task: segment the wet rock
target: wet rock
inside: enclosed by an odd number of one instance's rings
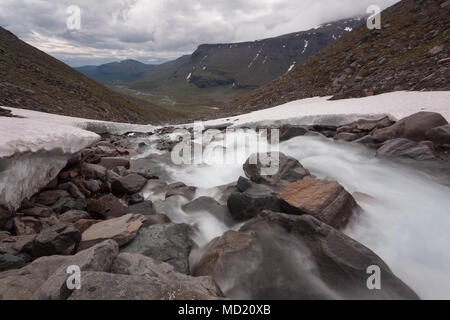
[[[135,239],[120,252],[137,253],[142,254],[157,260],[171,264],[178,273],[190,274],[189,257],[193,244],[191,237],[194,231],[188,224],[177,224],[171,223],[169,224],[165,224],[155,225],[141,229]]]
[[[12,216],[12,215],[9,211],[5,209],[0,206],[0,230],[2,230],[2,229],[6,223]]]
[[[150,279],[154,279],[165,284],[168,287],[163,289],[163,296],[170,297],[170,299],[186,299],[190,300],[195,299],[214,299],[223,297],[223,294],[219,288],[211,277],[199,277],[195,278],[176,272],[173,266],[139,254],[121,253],[114,262],[112,269],[112,273],[126,275],[141,276]]]
[[[119,178],[112,183],[111,187],[114,194],[127,194],[131,195],[137,193],[142,190],[142,189],[146,184],[148,180],[137,174],[131,174],[124,177]]]
[[[147,216],[148,215],[153,215],[155,212],[152,201],[147,200],[147,201],[126,207],[121,212],[121,214],[129,214],[127,213],[139,214]]]
[[[418,142],[427,140],[426,133],[432,129],[438,127],[449,124],[448,123],[443,116],[437,113],[429,112],[420,112],[401,120],[392,126],[387,128],[376,130],[373,134],[374,139],[381,142],[398,138],[403,138]]]
[[[81,233],[71,225],[58,225],[45,229],[35,237],[33,241],[26,244],[23,249],[24,252],[35,258],[54,255],[68,255],[73,254],[81,239]]]
[[[102,158],[99,164],[109,170],[111,170],[117,167],[123,167],[126,169],[130,169],[130,160],[126,158],[116,157],[106,157]]]
[[[181,196],[189,200],[193,200],[194,196],[195,198],[196,188],[194,187],[187,186],[183,183],[175,183],[168,186],[168,190],[166,193],[166,199],[175,196]]]
[[[193,271],[194,276],[212,276],[227,296],[233,299],[259,299],[263,300],[280,299],[294,300],[329,299],[418,299],[418,297],[410,288],[394,275],[385,262],[369,249],[326,224],[308,215],[294,216],[269,212],[264,212],[241,228],[240,232],[229,231],[221,237],[214,240],[208,245],[202,258]],[[367,268],[374,265],[380,267],[383,278],[382,290],[367,290]]]
[[[236,187],[240,192],[244,192],[251,188],[251,184],[249,180],[243,177],[239,177]]]
[[[33,295],[33,300],[65,300],[74,292],[68,289],[67,284],[67,280],[70,276],[67,272],[68,267],[74,265],[80,268],[81,271],[102,272],[110,272],[113,263],[119,252],[118,244],[112,240],[108,240],[81,252],[65,260],[59,267],[39,288]],[[83,279],[83,285],[85,285],[84,278]]]
[[[1,272],[14,269],[19,269],[25,266],[25,261],[21,258],[13,255],[7,254],[0,254],[0,272]]]
[[[106,176],[106,168],[100,165],[84,163],[81,167],[81,175],[83,175],[86,179],[91,180],[91,179],[98,180],[105,180]]]
[[[121,246],[123,246],[135,238],[139,230],[145,222],[145,218],[141,215],[128,214],[124,216],[117,218],[101,222],[93,225],[82,234],[81,241],[79,247],[79,251],[84,250],[104,241],[111,239],[116,241]]]
[[[415,142],[407,139],[392,139],[394,140],[389,140],[384,143],[381,148],[378,149],[376,155],[381,158],[408,158],[421,161],[434,160],[436,159],[435,155],[428,146],[421,144]]]
[[[65,197],[69,197],[69,195],[66,191],[62,190],[49,190],[51,191],[46,191],[39,193],[36,199],[36,202],[45,206],[50,206],[54,204],[60,199]]]
[[[228,209],[226,205],[222,205],[212,198],[208,197],[200,197],[191,202],[187,204],[182,206],[183,211],[189,214],[207,213],[215,217],[219,220],[229,225],[233,223]]]
[[[310,215],[325,223],[330,225],[335,228],[340,229],[344,228],[348,223],[353,213],[358,207],[354,199],[341,185],[336,182],[309,178],[305,178],[288,186],[281,192],[280,197],[281,206],[286,213],[297,215]]]
[[[124,215],[124,211],[127,207],[124,201],[118,198],[111,194],[103,196],[99,199],[92,199],[88,200],[87,205],[87,212],[94,218],[103,219],[107,219],[116,218]]]
[[[136,194],[132,195],[129,199],[129,203],[130,205],[134,205],[144,202],[144,197],[140,194]]]
[[[256,164],[250,164],[251,160],[257,158],[253,154],[246,162],[243,167],[247,177],[252,181],[256,183],[263,183],[272,186],[283,186],[303,178],[310,175],[309,171],[302,166],[298,160],[287,156],[282,153],[274,153],[270,156],[275,159],[279,159],[279,163],[271,163],[272,166],[278,167],[277,173],[270,175],[266,175],[263,169],[270,167],[270,165],[267,166],[261,163],[261,154],[258,154]]]
[[[170,218],[163,214],[154,214],[150,216],[146,216],[146,218],[145,227],[161,224],[167,224],[172,222]]]
[[[427,139],[428,139],[433,142],[437,145],[445,145],[450,144],[450,125],[445,125],[443,126],[437,127],[427,131],[426,135]]]
[[[356,134],[352,133],[347,133],[343,132],[335,135],[334,139],[337,140],[345,141],[350,142],[357,140],[360,137]]]
[[[280,137],[280,142],[283,142],[299,136],[304,136],[308,131],[309,130],[304,127],[298,126],[292,126],[288,125],[290,126],[285,126],[281,128]]]

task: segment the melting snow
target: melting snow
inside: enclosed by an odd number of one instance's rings
[[[353,30],[351,27],[347,27],[346,26],[345,31],[350,32]]]
[[[189,74],[186,79],[188,81],[190,81],[192,74],[193,73],[189,73]]]
[[[309,45],[309,41],[305,40],[305,43],[303,51],[302,50],[301,54],[304,54],[306,51]]]
[[[290,67],[287,72],[288,73],[293,70],[296,65],[296,62],[294,62]]]

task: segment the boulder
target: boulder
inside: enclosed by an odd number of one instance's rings
[[[168,224],[160,224],[141,229],[135,239],[127,246],[123,248],[121,252],[136,253],[142,254],[157,260],[171,264],[178,273],[190,274],[189,257],[193,244],[191,237],[194,231],[191,226],[184,224],[178,224],[170,223]]]
[[[144,201],[144,202],[129,206],[123,209],[121,213],[123,214],[127,214],[129,213],[145,215],[146,216],[155,214],[155,211],[153,206],[153,202],[148,200],[149,201]]]
[[[189,300],[198,299],[207,300],[220,298],[224,295],[211,277],[193,277],[176,272],[173,266],[139,254],[121,253],[114,262],[112,269],[112,273],[124,275],[141,276],[147,279],[154,279],[168,287],[163,290],[173,291],[176,295],[170,299],[178,299]],[[170,296],[166,292],[162,295]]]
[[[152,214],[154,215],[146,216],[146,221],[145,226],[149,226],[161,224],[167,224],[172,222],[170,218],[163,214]]]
[[[144,197],[140,194],[135,194],[131,196],[130,197],[128,201],[130,205],[134,205],[144,202]]]
[[[359,135],[353,133],[341,132],[343,133],[339,133],[334,136],[334,140],[338,140],[342,141],[351,142],[357,140],[359,137]]]
[[[61,189],[66,191],[70,193],[71,196],[77,199],[85,199],[85,196],[76,185],[72,182],[68,182],[57,186]]]
[[[436,158],[434,154],[430,148],[424,144],[420,144],[410,140],[401,138],[386,141],[377,151],[376,156],[382,158],[407,158],[416,160],[420,161],[435,160]]]
[[[450,145],[450,125],[448,124],[446,125],[434,128],[428,131],[427,131],[426,135],[427,139],[433,142],[437,145]]]
[[[89,180],[95,179],[93,180],[100,180],[104,181],[106,177],[106,168],[100,165],[84,163],[81,167],[80,171],[82,176]]]
[[[308,133],[308,129],[304,127],[298,126],[292,126],[288,125],[281,128],[280,137],[280,142],[283,142],[299,136],[303,136]]]
[[[381,142],[398,138],[403,138],[418,142],[427,140],[426,133],[432,129],[438,127],[443,126],[448,124],[445,118],[440,114],[432,112],[419,112],[401,120],[392,126],[377,130],[373,134],[374,139]]]
[[[191,202],[187,204],[182,206],[183,211],[189,214],[198,214],[198,213],[202,214],[206,213],[211,215],[215,217],[219,220],[231,226],[233,223],[228,207],[219,203],[215,199],[208,197],[200,197]]]
[[[45,191],[40,193],[36,198],[36,202],[45,206],[50,206],[56,203],[60,198],[69,197],[69,193],[63,190],[48,190],[50,191]]]
[[[91,247],[106,240],[113,239],[121,246],[123,246],[135,238],[139,230],[145,222],[145,218],[141,215],[127,214],[128,215],[94,224],[82,234],[81,241],[79,247],[79,251],[81,251]]]
[[[130,174],[124,177],[120,177],[112,183],[111,187],[114,194],[118,195],[127,194],[131,195],[137,193],[142,190],[146,183],[147,183],[147,179],[137,174]]]
[[[13,269],[19,269],[25,266],[25,261],[20,257],[9,254],[0,254],[0,272],[1,272]]]
[[[59,220],[64,223],[74,223],[82,219],[88,219],[91,217],[90,216],[87,212],[83,211],[75,210],[70,210],[72,211],[68,211],[63,214],[59,216]]]
[[[100,191],[102,183],[100,181],[96,180],[84,180],[83,183],[86,189],[94,194],[96,194]]]
[[[118,157],[106,157],[102,158],[99,164],[109,170],[111,170],[117,167],[123,167],[126,169],[130,169],[130,160],[126,158]]]
[[[12,214],[7,210],[0,206],[0,230],[2,230],[2,229],[6,223],[12,216]]]
[[[187,186],[183,183],[176,183],[169,185],[166,194],[166,199],[175,196],[181,196],[191,201],[192,200],[194,199],[196,191],[196,188],[194,187]]]
[[[75,266],[79,267],[80,271],[84,272],[88,271],[93,272],[110,272],[113,263],[119,252],[118,244],[114,240],[109,240],[98,244],[90,249],[82,251],[64,261],[55,272],[46,279],[46,280],[33,295],[33,300],[65,300],[74,292],[67,287],[67,281],[70,275],[67,271],[69,266]],[[82,288],[85,284],[85,280],[82,276]]]
[[[283,299],[291,300],[330,299],[418,299],[418,297],[410,288],[394,275],[384,261],[369,249],[328,225],[308,215],[296,216],[270,212],[264,212],[241,228],[240,232],[229,231],[221,237],[213,240],[207,247],[203,256],[193,271],[194,276],[212,276],[227,297],[234,299],[276,300]],[[367,271],[370,266],[378,266],[382,273],[382,290],[369,290],[367,286],[368,275]]]
[[[124,215],[124,212],[127,207],[126,203],[122,200],[118,198],[111,194],[102,197],[98,199],[92,199],[88,200],[87,205],[87,210],[90,215],[94,218],[103,219],[107,219],[116,218]]]
[[[24,252],[35,258],[54,255],[69,255],[74,253],[81,239],[81,233],[71,225],[57,225],[46,229],[45,229],[35,237],[33,241],[26,244],[23,249]]]
[[[310,175],[309,171],[302,166],[298,160],[287,156],[282,153],[273,153],[272,156],[275,159],[279,159],[278,168],[278,172],[273,175],[264,175],[263,168],[269,167],[261,163],[261,154],[251,156],[246,162],[243,167],[246,176],[252,181],[256,183],[263,183],[272,186],[283,186],[303,178]],[[257,156],[257,164],[252,164],[249,162]],[[278,163],[272,163],[272,165],[276,165]]]
[[[281,206],[286,213],[297,215],[311,215],[323,222],[328,224],[338,229],[346,227],[353,213],[358,207],[356,202],[352,196],[338,183],[333,181],[328,181],[310,178],[305,178],[288,186],[281,192],[280,196]]]

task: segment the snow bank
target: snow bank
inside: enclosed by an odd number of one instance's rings
[[[319,121],[323,124],[334,124],[325,122],[330,121],[346,121],[346,119],[379,117],[381,115],[390,115],[396,119],[400,119],[421,111],[431,111],[440,113],[450,122],[450,91],[434,92],[407,92],[401,91],[362,98],[349,99],[334,101],[329,101],[329,97],[319,97],[295,101],[272,108],[253,112],[251,113],[229,118],[209,121],[204,124],[210,126],[232,122],[236,126],[250,126],[256,123],[266,121],[271,122],[289,119],[289,123],[302,125],[311,124],[315,124]]]

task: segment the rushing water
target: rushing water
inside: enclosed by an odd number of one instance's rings
[[[410,167],[375,158],[373,152],[361,146],[347,143],[339,143],[320,137],[297,137],[281,144],[280,151],[299,160],[315,177],[339,181],[354,196],[365,212],[354,220],[345,233],[373,250],[390,266],[394,273],[415,290],[424,299],[450,299],[450,188],[441,183],[437,178]],[[243,134],[236,139],[228,140],[217,139],[212,143],[225,148],[229,152],[235,153],[237,161],[232,165],[225,165],[211,160],[209,165],[199,165],[175,166],[170,163],[170,157],[165,157],[166,161],[159,160],[154,162],[165,175],[170,182],[182,181],[188,185],[200,187],[197,196],[209,195],[215,197],[220,196],[220,192],[216,187],[234,182],[244,173],[242,167],[249,152],[255,151],[252,147],[246,151]],[[173,203],[169,215],[174,221],[195,224],[200,231],[196,240],[200,247],[229,229],[223,222],[203,212],[192,215],[186,215],[180,207],[186,202],[178,200]],[[220,155],[212,153],[204,156],[209,160],[215,159]],[[194,252],[192,259],[196,260],[201,252]],[[253,134],[249,139],[251,146],[255,143]],[[148,150],[144,156],[149,157],[153,152]],[[148,198],[155,199],[155,194],[147,194]]]

